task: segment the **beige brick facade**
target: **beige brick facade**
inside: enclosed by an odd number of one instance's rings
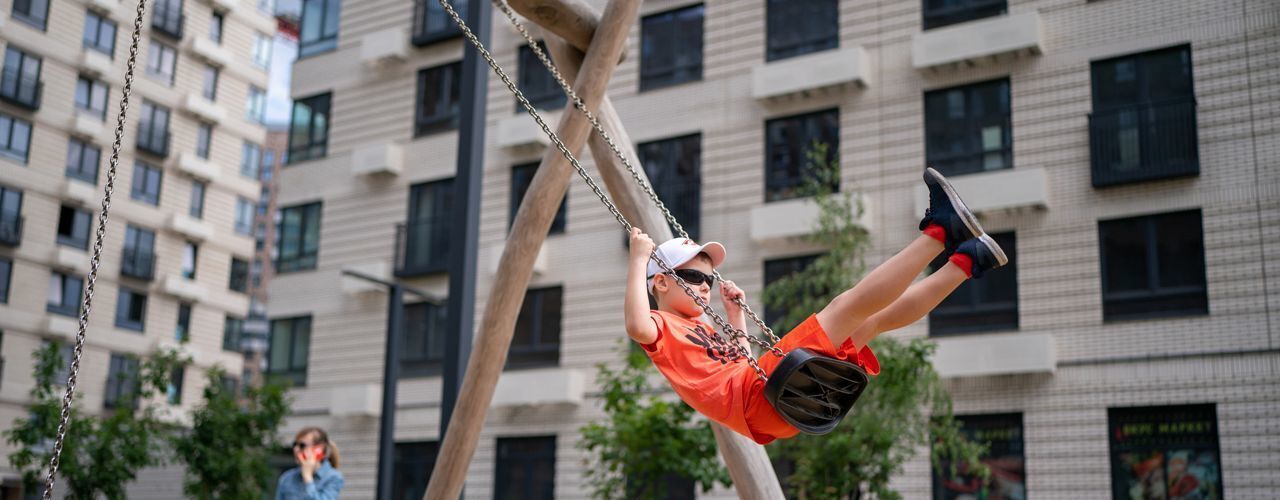
[[[627,56],[613,75],[608,91],[634,142],[702,133],[702,236],[726,243],[730,253],[722,271],[745,288],[759,310],[764,260],[813,252],[792,242],[753,242],[749,213],[764,205],[764,122],[773,117],[839,107],[842,190],[865,193],[874,229],[870,264],[876,264],[914,238],[922,208],[914,201],[925,153],[923,92],[1002,77],[1010,80],[1014,171],[1041,169],[1047,190],[1040,203],[981,213],[988,232],[1017,232],[1019,334],[1048,334],[1057,350],[1052,371],[949,379],[958,414],[1022,413],[1028,494],[1037,498],[1104,498],[1111,492],[1106,408],[1215,402],[1226,498],[1267,498],[1275,495],[1280,453],[1280,353],[1277,349],[1280,260],[1280,131],[1280,8],[1266,0],[1206,1],[1010,0],[1009,13],[1038,15],[1038,47],[917,70],[913,65],[913,39],[921,34],[921,2],[880,0],[839,1],[839,49],[862,47],[869,60],[865,85],[845,85],[765,100],[752,98],[752,69],[765,64],[765,2],[706,1],[702,81],[638,93],[639,27],[633,28]],[[323,201],[319,262],[316,270],[276,275],[270,294],[270,317],[313,316],[308,385],[298,390],[288,429],[321,424],[342,447],[347,496],[371,499],[375,488],[378,420],[375,414],[334,417],[333,391],[379,390],[387,298],[380,292],[347,294],[337,285],[342,268],[393,269],[395,225],[406,219],[410,185],[453,176],[457,136],[454,132],[413,137],[416,71],[461,59],[462,39],[416,48],[406,43],[403,58],[369,69],[360,60],[362,39],[387,31],[409,31],[411,2],[373,0],[343,4],[337,50],[297,61],[291,90],[295,99],[333,92],[327,156],[282,168],[279,206]],[[1190,46],[1198,121],[1199,176],[1099,189],[1091,185],[1088,117],[1091,111],[1090,61],[1183,44]],[[1191,208],[1202,209],[1209,315],[1103,323],[1098,220]],[[530,286],[564,286],[564,318],[558,371],[585,376],[590,394],[595,363],[611,361],[622,344],[621,291],[626,253],[618,227],[583,183],[573,180],[569,191],[567,232],[547,238],[547,271],[534,275]],[[557,435],[556,497],[586,497],[577,428],[601,416],[599,400],[588,397],[580,404],[492,406],[467,478],[467,498],[492,498],[496,437]],[[539,159],[542,147],[499,147],[495,127],[515,114],[513,97],[490,75],[476,316],[482,315],[495,260],[508,230],[511,166]],[[401,382],[395,435],[398,442],[437,440],[440,382],[435,376]],[[352,150],[392,142],[403,150],[403,170],[395,175],[353,176]],[[510,75],[515,73],[519,37],[497,14],[490,48]],[[896,481],[907,498],[931,497],[928,462],[913,460]],[[697,3],[686,0],[646,1],[641,16]],[[444,295],[448,277],[438,275],[407,282]],[[892,334],[903,338],[928,335],[927,321]],[[982,189],[1008,189],[998,176]],[[725,490],[707,497],[733,497]]]

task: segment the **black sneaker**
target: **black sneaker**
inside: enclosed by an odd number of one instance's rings
[[[977,237],[966,241],[960,244],[955,253],[967,255],[972,260],[972,268],[971,273],[973,278],[981,278],[986,271],[1008,264],[1008,258],[999,245],[988,234],[981,234]]]
[[[931,168],[927,168],[924,174],[924,179],[929,191],[930,203],[918,228],[923,231],[929,224],[937,224],[944,229],[946,235],[944,245],[948,252],[954,251],[961,243],[974,238],[984,233],[976,217],[963,202],[953,187],[942,174]]]

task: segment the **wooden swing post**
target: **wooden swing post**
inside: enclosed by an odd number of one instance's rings
[[[436,461],[425,499],[456,499],[461,492],[498,379],[505,363],[515,324],[532,272],[532,268],[567,188],[572,170],[567,160],[557,148],[552,147],[547,150],[516,215],[496,273],[474,348],[469,358],[457,405],[453,412],[438,455],[448,459]],[[598,25],[597,34],[589,48],[574,89],[589,107],[597,107],[604,96],[608,81],[625,45],[628,33],[638,14],[640,0],[610,0]],[[591,130],[590,122],[580,113],[570,111],[563,114],[555,133],[575,156],[581,151]]]

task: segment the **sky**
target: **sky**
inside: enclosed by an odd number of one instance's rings
[[[268,126],[288,125],[291,106],[290,91],[290,82],[292,65],[297,55],[297,40],[279,31],[274,39],[271,53],[270,78],[267,99],[267,106],[265,120]],[[301,8],[301,0],[277,0],[275,7],[276,14],[293,19],[299,19]]]

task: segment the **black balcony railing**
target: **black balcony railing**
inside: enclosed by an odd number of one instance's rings
[[[0,75],[0,99],[11,104],[34,111],[39,109],[42,91],[42,84],[37,77],[21,74],[18,70],[6,69]]]
[[[1001,15],[1007,12],[1007,0],[970,0],[962,2],[946,2],[934,0],[923,0],[923,29],[927,30],[968,21]]]
[[[122,255],[121,270],[121,274],[130,277],[142,280],[151,281],[154,277],[154,267],[155,255],[152,250],[146,250],[130,247],[126,247]]]
[[[1092,181],[1094,187],[1099,187],[1145,181],[1199,175],[1196,113],[1194,100],[1185,99],[1160,103],[1113,107],[1096,111],[1089,116]]]
[[[416,46],[420,47],[451,38],[461,36],[461,31],[444,10],[437,0],[416,0],[413,20],[412,43]],[[467,10],[467,0],[456,0],[451,4],[457,12],[465,18]]]
[[[23,218],[16,213],[0,212],[0,245],[14,246],[18,246],[21,242],[23,223]]]
[[[449,242],[448,225],[442,221],[428,221],[408,224],[396,224],[395,274],[402,277],[409,276],[416,276],[447,271]]]
[[[139,150],[161,157],[167,157],[169,152],[170,133],[166,130],[158,130],[152,127],[140,126],[136,145]]]
[[[176,5],[169,2],[158,2],[152,17],[152,28],[155,30],[170,36],[176,39],[181,39],[183,36],[184,16],[181,10],[181,2]]]

